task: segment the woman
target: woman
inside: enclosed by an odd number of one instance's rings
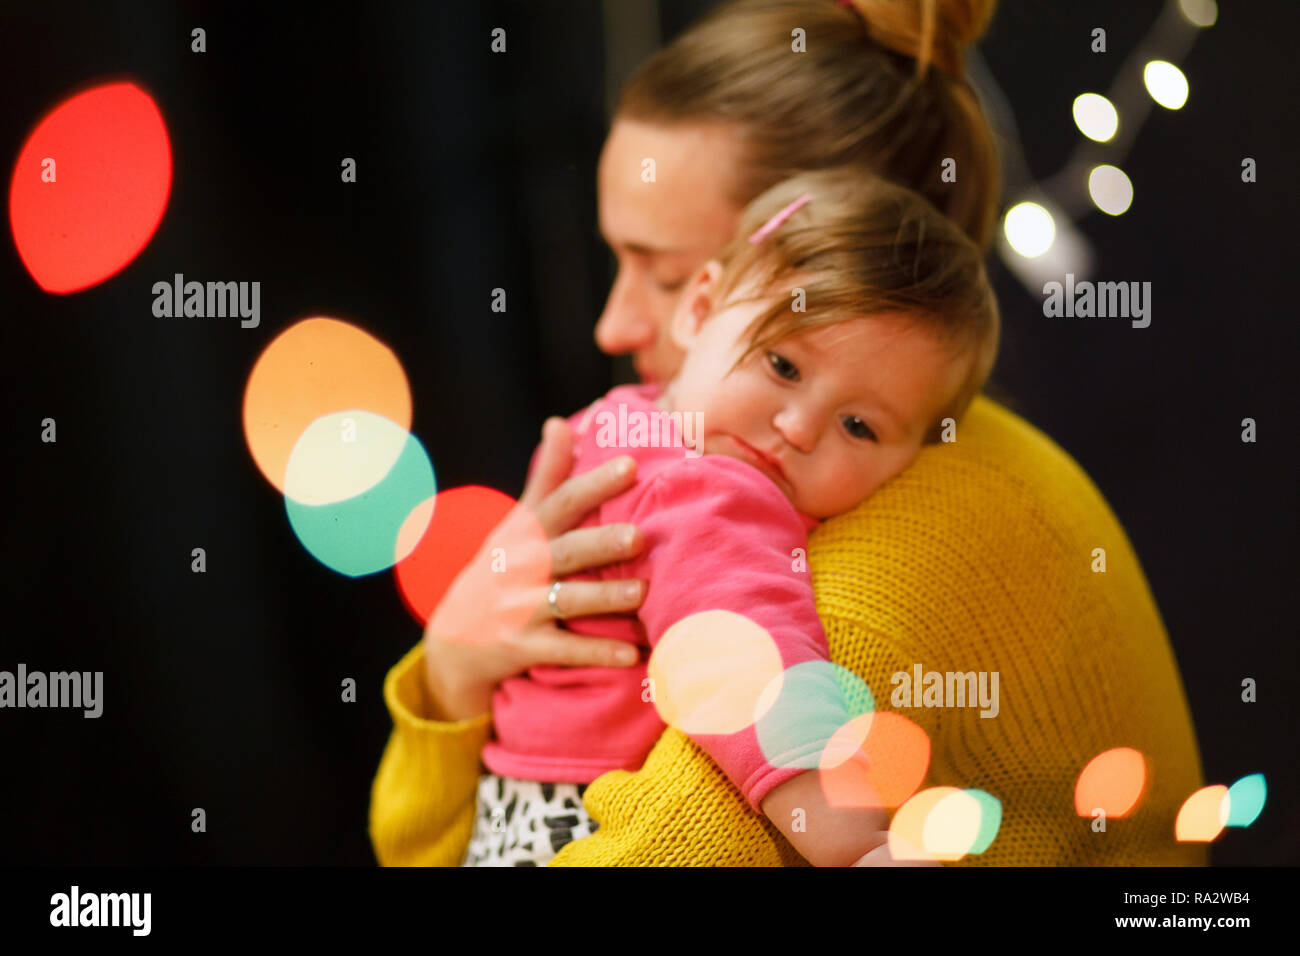
[[[927,709],[919,693],[890,703],[928,732],[932,747],[926,784],[981,788],[1002,801],[1002,829],[989,850],[962,862],[990,864],[1204,863],[1204,850],[1173,841],[1173,813],[1201,782],[1199,757],[1177,669],[1137,559],[1104,501],[1073,461],[1028,425],[987,399],[979,399],[955,444],[930,452],[862,508],[828,522],[810,539],[810,568],[833,659],[866,680],[882,709],[896,676],[934,672],[998,676],[1008,699],[976,710]],[[996,218],[998,181],[990,130],[962,73],[963,50],[983,34],[994,0],[742,0],[717,9],[645,63],[624,88],[600,162],[598,182],[601,229],[619,260],[618,276],[596,328],[596,344],[611,354],[631,353],[643,380],[667,379],[681,360],[662,329],[682,282],[732,235],[741,208],[758,193],[795,171],[857,163],[923,193],[987,249]],[[620,644],[565,633],[553,618],[635,610],[644,595],[638,582],[572,582],[512,640],[487,649],[447,645],[431,633],[389,673],[384,692],[395,725],[372,794],[371,831],[378,858],[385,864],[457,864],[471,836],[479,750],[490,732],[490,695],[501,680],[539,664],[620,666]],[[686,737],[669,729],[638,773],[607,773],[588,788],[584,802],[599,830],[560,849],[552,864],[798,864],[801,859]],[[550,534],[555,578],[628,558],[644,544],[628,525],[571,531],[585,512],[631,483],[610,465],[567,482],[570,433],[557,418],[544,428],[545,443],[523,497]],[[1104,816],[1073,804],[1073,783],[1085,763],[1102,751],[1122,745],[1140,750],[1153,770],[1138,810],[1106,831]],[[1104,575],[1087,563],[1099,546],[1110,556]],[[645,157],[656,160],[655,183],[640,180]],[[945,159],[956,160],[956,183],[939,176]],[[777,802],[767,814],[798,811]]]

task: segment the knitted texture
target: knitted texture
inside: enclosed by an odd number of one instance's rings
[[[857,509],[825,523],[809,539],[809,560],[816,599],[834,661],[866,680],[879,710],[895,710],[925,730],[932,744],[926,787],[946,785],[984,790],[1002,802],[1002,826],[989,849],[950,865],[1205,865],[1206,846],[1174,841],[1177,809],[1204,782],[1193,727],[1172,649],[1135,553],[1099,491],[1068,455],[1037,429],[987,397],[979,397],[960,424],[957,442],[924,449],[914,464]],[[607,773],[589,786],[584,803],[600,830],[563,848],[550,865],[796,865],[803,862],[769,822],[751,810],[719,770],[684,734],[668,729],[639,771]],[[417,647],[390,674],[384,691],[395,725],[372,795],[371,834],[381,863],[458,863],[472,823],[475,758],[486,732],[485,717],[451,726],[421,717],[423,659]],[[1074,808],[1074,785],[1080,771],[1096,754],[1114,747],[1133,747],[1146,757],[1146,787],[1136,808],[1098,833]],[[980,708],[894,707],[892,676],[919,665],[927,672],[999,672],[998,716],[981,718]],[[1105,572],[1093,571],[1097,547],[1105,550]]]
[[[458,866],[465,855],[474,828],[476,788],[480,771],[479,754],[488,737],[491,723],[489,714],[458,722],[441,722],[430,719],[430,710],[423,687],[424,659],[422,646],[415,647],[389,672],[384,683],[384,697],[395,725],[372,787],[370,831],[378,860],[386,866]]]

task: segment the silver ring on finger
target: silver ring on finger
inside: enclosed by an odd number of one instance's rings
[[[552,584],[547,596],[547,601],[552,613],[556,619],[563,619],[558,607],[558,595],[562,582],[557,581]]]

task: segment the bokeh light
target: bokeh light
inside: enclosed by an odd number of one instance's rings
[[[1172,110],[1180,109],[1187,101],[1189,89],[1186,77],[1178,67],[1166,61],[1152,60],[1145,65],[1143,74],[1144,82],[1149,93],[1159,105]]]
[[[1051,214],[1040,204],[1026,201],[1017,204],[1008,210],[1004,219],[1004,232],[1009,245],[1019,254],[1027,258],[1036,258],[1050,249],[1055,238],[1055,225]]]
[[[407,608],[421,625],[429,624],[442,638],[462,643],[489,643],[517,632],[541,606],[550,580],[551,555],[546,533],[532,511],[501,492],[476,485],[442,491],[432,501],[422,502],[412,513],[409,527],[399,537],[409,552],[394,568],[397,587]]]
[[[1228,807],[1224,815],[1225,826],[1246,827],[1251,825],[1261,813],[1266,800],[1266,784],[1262,774],[1257,773],[1241,778],[1230,786],[1225,797]]]
[[[244,395],[243,424],[247,445],[260,471],[278,491],[286,492],[286,473],[292,451],[311,424],[332,413],[357,410],[372,413],[407,431],[411,424],[411,395],[405,372],[393,352],[367,333],[345,322],[323,316],[299,321],[276,337],[263,351],[250,373]],[[328,475],[318,474],[300,482],[302,489],[331,494]],[[388,469],[375,467],[371,471],[386,474]]]
[[[1133,188],[1130,178],[1118,167],[1103,164],[1094,167],[1089,176],[1089,193],[1095,205],[1102,211],[1113,216],[1121,215],[1130,208],[1133,197]]]
[[[888,839],[890,854],[896,860],[937,860],[945,858],[926,845],[927,827],[931,812],[944,800],[961,792],[959,788],[947,786],[926,789],[916,794],[897,810],[891,822]],[[928,834],[938,838],[941,827],[937,827]],[[947,855],[951,859],[959,859],[961,854],[955,856]]]
[[[304,547],[320,562],[341,574],[356,577],[391,568],[399,558],[399,541],[410,541],[409,515],[437,492],[432,464],[421,443],[397,424],[361,409],[325,416],[307,427],[291,454],[287,472],[295,477],[295,485],[314,491],[325,489],[331,495],[342,489],[365,488],[356,495],[322,504],[305,503],[286,493],[285,502],[290,524]],[[388,450],[397,447],[396,460],[380,474],[370,460],[372,449]],[[346,441],[342,421],[355,420],[357,435],[375,433],[373,440]],[[328,481],[316,481],[316,468],[334,470]]]
[[[284,494],[295,503],[303,505],[324,505],[351,499],[378,485],[390,471],[408,445],[410,435],[406,430],[385,418],[363,410],[354,409],[324,415],[313,422],[302,432],[291,453],[286,467]]]
[[[691,615],[670,626],[654,647],[648,663],[648,676],[654,683],[654,705],[666,724],[690,734],[732,734],[744,729],[771,710],[788,684],[783,675],[781,654],[767,631],[744,615],[717,608]]]
[[[966,855],[983,853],[991,845],[1000,827],[1002,815],[1001,802],[982,790],[940,786],[920,791],[899,808],[891,823],[888,839],[890,853],[894,860],[956,862]]]
[[[820,766],[823,751],[845,725],[855,718],[875,711],[874,697],[864,681],[846,668],[828,661],[817,660],[800,663],[785,670],[779,683],[774,680],[764,697],[765,707],[756,727],[758,742],[766,760],[774,767],[812,769]],[[842,747],[836,752],[851,755],[853,747]],[[852,737],[839,739],[854,744]],[[844,774],[852,774],[852,768],[845,768]]]
[[[117,273],[136,257],[154,235],[166,208],[172,177],[172,155],[165,125],[154,99],[132,83],[114,83],[88,90],[61,103],[42,120],[25,142],[14,168],[10,191],[10,225],[19,256],[34,280],[47,292],[68,293],[87,288]]]
[[[923,848],[937,859],[949,861],[959,860],[971,849],[980,833],[982,812],[980,803],[964,790],[957,790],[937,802],[927,816],[922,833]]]
[[[1076,125],[1084,135],[1097,142],[1105,142],[1114,137],[1118,127],[1118,113],[1110,100],[1100,94],[1084,93],[1075,98],[1072,109],[1073,117]]]
[[[1216,0],[1179,0],[1179,7],[1184,17],[1192,24],[1202,28],[1212,26],[1217,20],[1218,10]]]
[[[1127,747],[1107,750],[1091,760],[1079,774],[1075,789],[1075,810],[1081,816],[1090,817],[1098,807],[1105,812],[1107,818],[1122,818],[1134,808],[1142,795],[1146,782],[1145,760],[1139,751]]]
[[[977,789],[968,789],[963,792],[968,794],[980,805],[981,817],[978,832],[973,842],[967,851],[967,855],[978,855],[986,851],[992,843],[1000,829],[1002,817],[1002,805],[1000,800],[984,791]]]
[[[886,710],[855,717],[837,729],[821,755],[819,765],[821,787],[828,804],[838,807],[891,808],[900,806],[919,788],[929,767],[931,748],[929,738],[921,727],[902,715]]]
[[[1175,827],[1176,839],[1181,842],[1211,842],[1222,832],[1228,813],[1227,802],[1228,788],[1222,785],[1213,785],[1201,789],[1192,794],[1183,804],[1176,818]]]

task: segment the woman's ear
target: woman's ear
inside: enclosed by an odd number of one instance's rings
[[[706,318],[714,311],[718,304],[718,285],[723,269],[722,265],[717,259],[711,259],[698,268],[688,281],[677,301],[670,323],[670,334],[673,342],[682,350],[688,350]]]

